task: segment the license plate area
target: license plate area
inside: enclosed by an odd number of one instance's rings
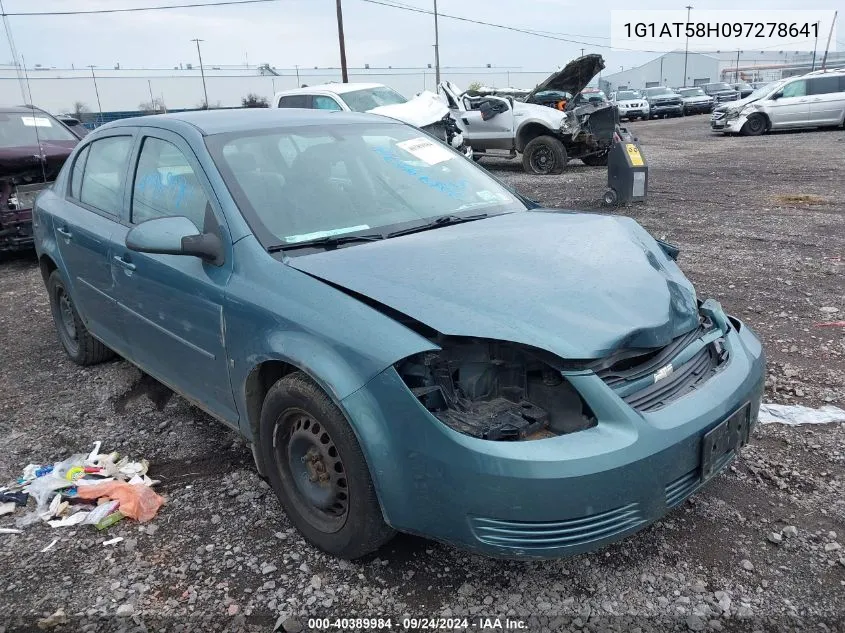
[[[750,404],[745,404],[721,423],[709,431],[703,436],[701,457],[702,479],[707,480],[722,469],[725,464],[733,458],[738,451],[748,441],[750,414]]]

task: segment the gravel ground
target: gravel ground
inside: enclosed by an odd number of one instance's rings
[[[53,627],[62,631],[165,630],[232,631],[309,630],[309,617],[384,617],[401,629],[402,617],[466,617],[469,628],[483,629],[484,617],[506,617],[530,631],[798,630],[845,631],[845,440],[845,425],[806,427],[762,426],[733,466],[659,523],[598,552],[558,561],[525,563],[486,559],[419,538],[399,536],[376,555],[357,563],[333,560],[306,544],[292,528],[271,491],[254,471],[249,450],[236,436],[178,397],[156,407],[136,369],[119,360],[83,370],[69,363],[56,342],[43,285],[32,257],[11,258],[0,265],[0,438],[0,481],[11,481],[28,462],[51,462],[102,441],[106,449],[149,459],[168,502],[152,522],[142,525],[125,520],[102,534],[90,527],[54,529],[40,523],[17,535],[0,534],[0,633]],[[704,116],[634,124],[651,167],[649,204],[624,210],[656,235],[682,247],[680,262],[703,297],[714,296],[762,335],[770,361],[767,401],[845,406],[845,329],[816,324],[845,318],[843,200],[845,196],[845,133],[839,130],[736,139],[710,135]],[[525,194],[549,206],[598,209],[606,172],[574,162],[563,176],[541,178],[523,175],[516,161],[485,159],[483,164]],[[0,517],[0,527],[14,527],[14,517]],[[125,539],[113,547],[102,542],[117,535]],[[55,539],[59,541],[46,553],[39,551]]]

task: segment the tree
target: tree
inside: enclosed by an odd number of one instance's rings
[[[467,89],[469,91],[479,91],[482,87],[482,83],[479,81],[472,81],[474,82],[470,83]]]
[[[167,110],[162,98],[156,97],[151,101],[141,103],[138,107],[141,112],[148,114],[165,113]]]
[[[90,113],[90,108],[84,103],[80,101],[75,101],[72,107],[72,111],[73,117],[82,122],[87,118]]]
[[[196,109],[201,110],[214,109],[218,109],[222,107],[222,103],[219,100],[215,102],[210,103],[206,103],[206,100],[202,100],[197,104]]]
[[[265,108],[269,107],[269,104],[267,98],[259,96],[253,93],[249,93],[247,96],[243,97],[241,101],[244,108]]]

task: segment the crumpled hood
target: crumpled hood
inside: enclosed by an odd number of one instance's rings
[[[436,94],[429,91],[424,91],[415,97],[404,103],[377,107],[367,112],[390,117],[417,127],[423,127],[439,121],[449,114],[449,109],[446,103]]]
[[[698,326],[696,292],[674,262],[667,257],[653,238],[633,220],[622,217],[540,210],[514,213],[380,241],[287,259],[287,264],[310,275],[365,296],[413,318],[446,335],[477,337],[510,341],[544,349],[566,359],[595,359],[622,348],[649,348],[663,346],[673,338]]]
[[[541,83],[525,98],[525,102],[530,102],[536,93],[549,90],[565,91],[574,96],[581,92],[589,83],[605,66],[602,56],[597,54],[590,54],[578,58],[570,62],[561,70],[554,73]]]

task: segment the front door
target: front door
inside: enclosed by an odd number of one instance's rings
[[[807,81],[802,79],[786,84],[781,91],[782,95],[778,99],[771,101],[769,108],[772,129],[791,127],[802,127],[810,125],[809,117],[810,109],[809,97],[807,95]]]
[[[510,102],[506,99],[494,96],[484,97],[470,97],[464,96],[462,99],[465,107],[460,116],[463,123],[464,137],[471,146],[480,150],[493,149],[511,150],[514,145],[514,111]],[[484,109],[488,109],[485,115]]]
[[[234,425],[238,422],[230,381],[225,346],[224,295],[231,272],[231,254],[220,267],[196,257],[141,253],[130,250],[124,246],[115,253],[112,262],[119,300],[125,312],[132,359],[152,375],[218,417]],[[224,220],[210,186],[192,151],[180,136],[160,130],[143,130],[131,192],[129,223],[133,225],[155,218],[184,215],[195,224],[198,232],[217,232],[230,254],[231,243]]]
[[[121,312],[117,307],[114,297],[114,287],[110,263],[113,241],[123,228],[120,223],[124,201],[124,188],[134,137],[125,133],[100,138],[84,148],[76,157],[71,174],[70,190],[62,204],[62,213],[55,216],[53,224],[56,242],[66,269],[71,277],[68,281],[77,311],[91,333],[105,344],[119,353],[126,352]]]

